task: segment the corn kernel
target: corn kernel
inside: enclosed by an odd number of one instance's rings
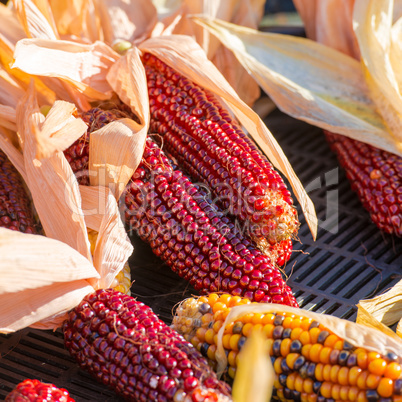
[[[207,355],[208,359],[213,360],[215,360],[216,346],[212,344],[212,345],[209,346],[207,350]]]
[[[394,380],[398,379],[401,375],[402,371],[402,369],[401,365],[395,362],[392,362],[388,364],[383,376],[391,379]]]
[[[374,358],[376,359],[371,360],[368,365],[368,370],[372,373],[381,376],[383,375],[387,367],[387,363],[384,359],[378,358]],[[369,355],[369,361],[370,359],[370,353]]]
[[[348,382],[349,376],[349,368],[347,367],[341,367],[338,373],[338,377],[337,379],[339,384],[342,385],[349,385],[349,380]]]
[[[281,356],[286,357],[290,352],[290,346],[291,342],[292,342],[290,338],[285,338],[287,339],[283,339],[281,343],[280,350]]]
[[[236,367],[236,359],[238,352],[232,350],[232,351],[229,352],[228,357],[228,364],[231,366]]]
[[[332,396],[332,384],[329,382],[323,382],[321,386],[320,391],[321,395],[325,398],[331,398]]]
[[[212,328],[209,328],[205,333],[205,342],[212,344],[214,342],[214,338],[215,332]]]
[[[238,345],[239,340],[241,337],[241,335],[239,334],[233,334],[235,335],[231,335],[230,340],[230,349],[233,350],[237,351],[239,350]]]
[[[381,378],[378,386],[377,391],[380,396],[384,398],[388,398],[392,396],[393,392],[393,380],[392,380],[388,378]]]

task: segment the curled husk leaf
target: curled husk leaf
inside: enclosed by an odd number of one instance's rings
[[[402,144],[390,131],[379,111],[365,80],[365,71],[359,62],[347,55],[308,39],[270,33],[264,33],[218,20],[197,16],[194,20],[214,33],[227,48],[231,49],[238,59],[282,111],[294,117],[332,132],[338,133],[364,142],[398,155],[402,155]]]
[[[314,239],[317,232],[317,219],[313,205],[283,152],[276,140],[257,114],[253,111],[243,102],[214,65],[207,59],[205,54],[196,42],[189,37],[177,35],[146,40],[138,46],[141,51],[152,53],[164,62],[191,80],[212,92],[224,101],[267,156],[276,168],[280,170],[288,179],[300,204]]]
[[[6,333],[15,331],[34,324],[39,321],[61,313],[65,313],[79,303],[85,295],[95,290],[86,279],[95,278],[99,276],[92,264],[78,252],[64,243],[38,235],[31,235],[0,228],[0,253],[2,257],[0,263],[0,273],[3,281],[0,287],[0,332]],[[58,321],[58,325],[62,323],[62,318]],[[56,328],[48,325],[47,329]]]
[[[402,279],[388,291],[371,299],[360,300],[358,306],[358,312],[356,322],[379,329],[386,333],[392,332],[388,327],[398,322],[399,324],[396,330],[397,334],[402,337],[401,325],[402,315]]]
[[[313,312],[282,305],[263,303],[252,303],[252,304],[237,306],[233,307],[229,313],[217,335],[217,349],[215,354],[218,365],[217,369],[218,373],[223,373],[227,365],[227,358],[222,341],[225,329],[232,322],[249,313],[265,314],[270,313],[287,313],[310,318],[320,323],[342,339],[356,346],[385,355],[389,352],[393,352],[398,358],[399,362],[402,362],[402,339],[398,337],[395,333],[386,334],[376,329],[332,316]]]

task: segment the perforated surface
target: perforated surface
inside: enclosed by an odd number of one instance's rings
[[[330,151],[320,130],[294,120],[275,110],[266,120],[268,126],[275,135],[303,184],[307,189],[316,207],[319,219],[324,222],[324,227],[320,226],[317,241],[313,242],[307,226],[301,213],[300,243],[294,245],[295,252],[286,268],[290,284],[303,308],[326,313],[353,320],[356,312],[355,304],[362,298],[374,296],[395,284],[402,276],[402,241],[380,233],[361,206],[357,197],[351,190],[343,172],[339,168],[335,157]],[[54,383],[61,387],[67,388],[77,401],[120,401],[112,392],[99,385],[86,374],[77,368],[64,349],[62,333],[27,329],[12,335],[0,335],[0,401],[19,382],[28,377]],[[165,320],[170,322],[173,305],[192,293],[191,288],[162,264],[140,240],[133,238],[135,251],[130,261],[135,282],[132,289],[134,295],[149,305]]]

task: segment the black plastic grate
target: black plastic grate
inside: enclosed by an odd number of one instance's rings
[[[320,226],[317,241],[313,242],[304,218],[300,215],[302,224],[299,233],[300,243],[294,245],[295,251],[285,270],[292,288],[302,308],[354,320],[356,315],[356,304],[361,298],[371,297],[388,289],[402,277],[402,241],[383,234],[371,222],[367,213],[363,210],[357,197],[351,190],[343,172],[339,168],[335,157],[331,152],[320,130],[275,111],[266,119],[266,123],[278,140],[303,184],[307,188],[316,208],[319,219],[325,222],[325,227]],[[51,382],[68,389],[76,401],[116,402],[121,400],[78,368],[64,349],[61,331],[54,332],[27,329],[11,335],[0,335],[0,401],[19,382],[28,377]],[[132,289],[133,294],[153,308],[165,321],[170,322],[172,310],[175,304],[192,293],[192,289],[154,256],[149,247],[133,236],[135,251],[130,260],[133,276],[136,280]],[[334,184],[331,180],[334,169],[339,177]],[[329,198],[329,191],[337,197]]]

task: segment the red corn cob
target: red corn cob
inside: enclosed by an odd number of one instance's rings
[[[99,381],[108,386],[129,401],[156,401],[160,402],[171,401],[180,402],[217,401],[230,401],[230,389],[228,385],[220,381],[199,352],[179,334],[164,323],[148,307],[129,296],[111,289],[97,291],[87,296],[83,300],[70,314],[63,327],[66,348],[77,361],[81,367],[87,370]]]
[[[356,140],[351,139],[341,135],[325,132],[326,136],[331,148],[336,154],[341,165],[345,170],[347,176],[351,183],[351,187],[358,195],[364,207],[370,214],[372,221],[382,230],[387,233],[402,237],[402,159],[398,156],[371,146]]]
[[[256,301],[279,303],[297,306],[297,302],[283,279],[279,270],[271,263],[270,259],[257,248],[235,228],[234,224],[217,209],[203,193],[199,191],[183,173],[174,169],[167,158],[152,140],[148,137],[141,163],[127,187],[125,195],[125,218],[130,227],[136,229],[140,237],[149,243],[154,253],[163,259],[173,270],[186,279],[200,292],[226,291],[236,295],[242,295]],[[89,126],[88,134],[96,119],[101,115],[103,124],[115,119],[113,111],[104,112],[99,109],[93,109],[82,116]],[[76,144],[85,142],[88,149],[89,135],[83,140],[79,140]],[[68,160],[73,160],[72,153],[67,149]],[[79,162],[75,166],[79,165],[85,170],[88,165]],[[279,257],[285,259],[287,254]]]
[[[10,402],[74,402],[74,399],[71,398],[68,391],[64,389],[58,389],[54,384],[44,383],[35,379],[27,379],[17,385],[16,388],[7,395],[5,401]]]
[[[266,246],[267,240],[271,245],[296,235],[299,224],[291,196],[280,176],[252,142],[242,131],[234,120],[213,95],[179,74],[152,55],[146,53],[143,58],[147,76],[151,115],[150,131],[161,135],[163,144],[171,155],[175,157],[194,179],[207,183],[221,203],[223,207],[242,221],[251,223],[250,234],[261,247]]]
[[[27,233],[37,233],[33,217],[30,200],[24,188],[23,182],[18,172],[4,153],[0,149],[0,227],[3,227]]]

